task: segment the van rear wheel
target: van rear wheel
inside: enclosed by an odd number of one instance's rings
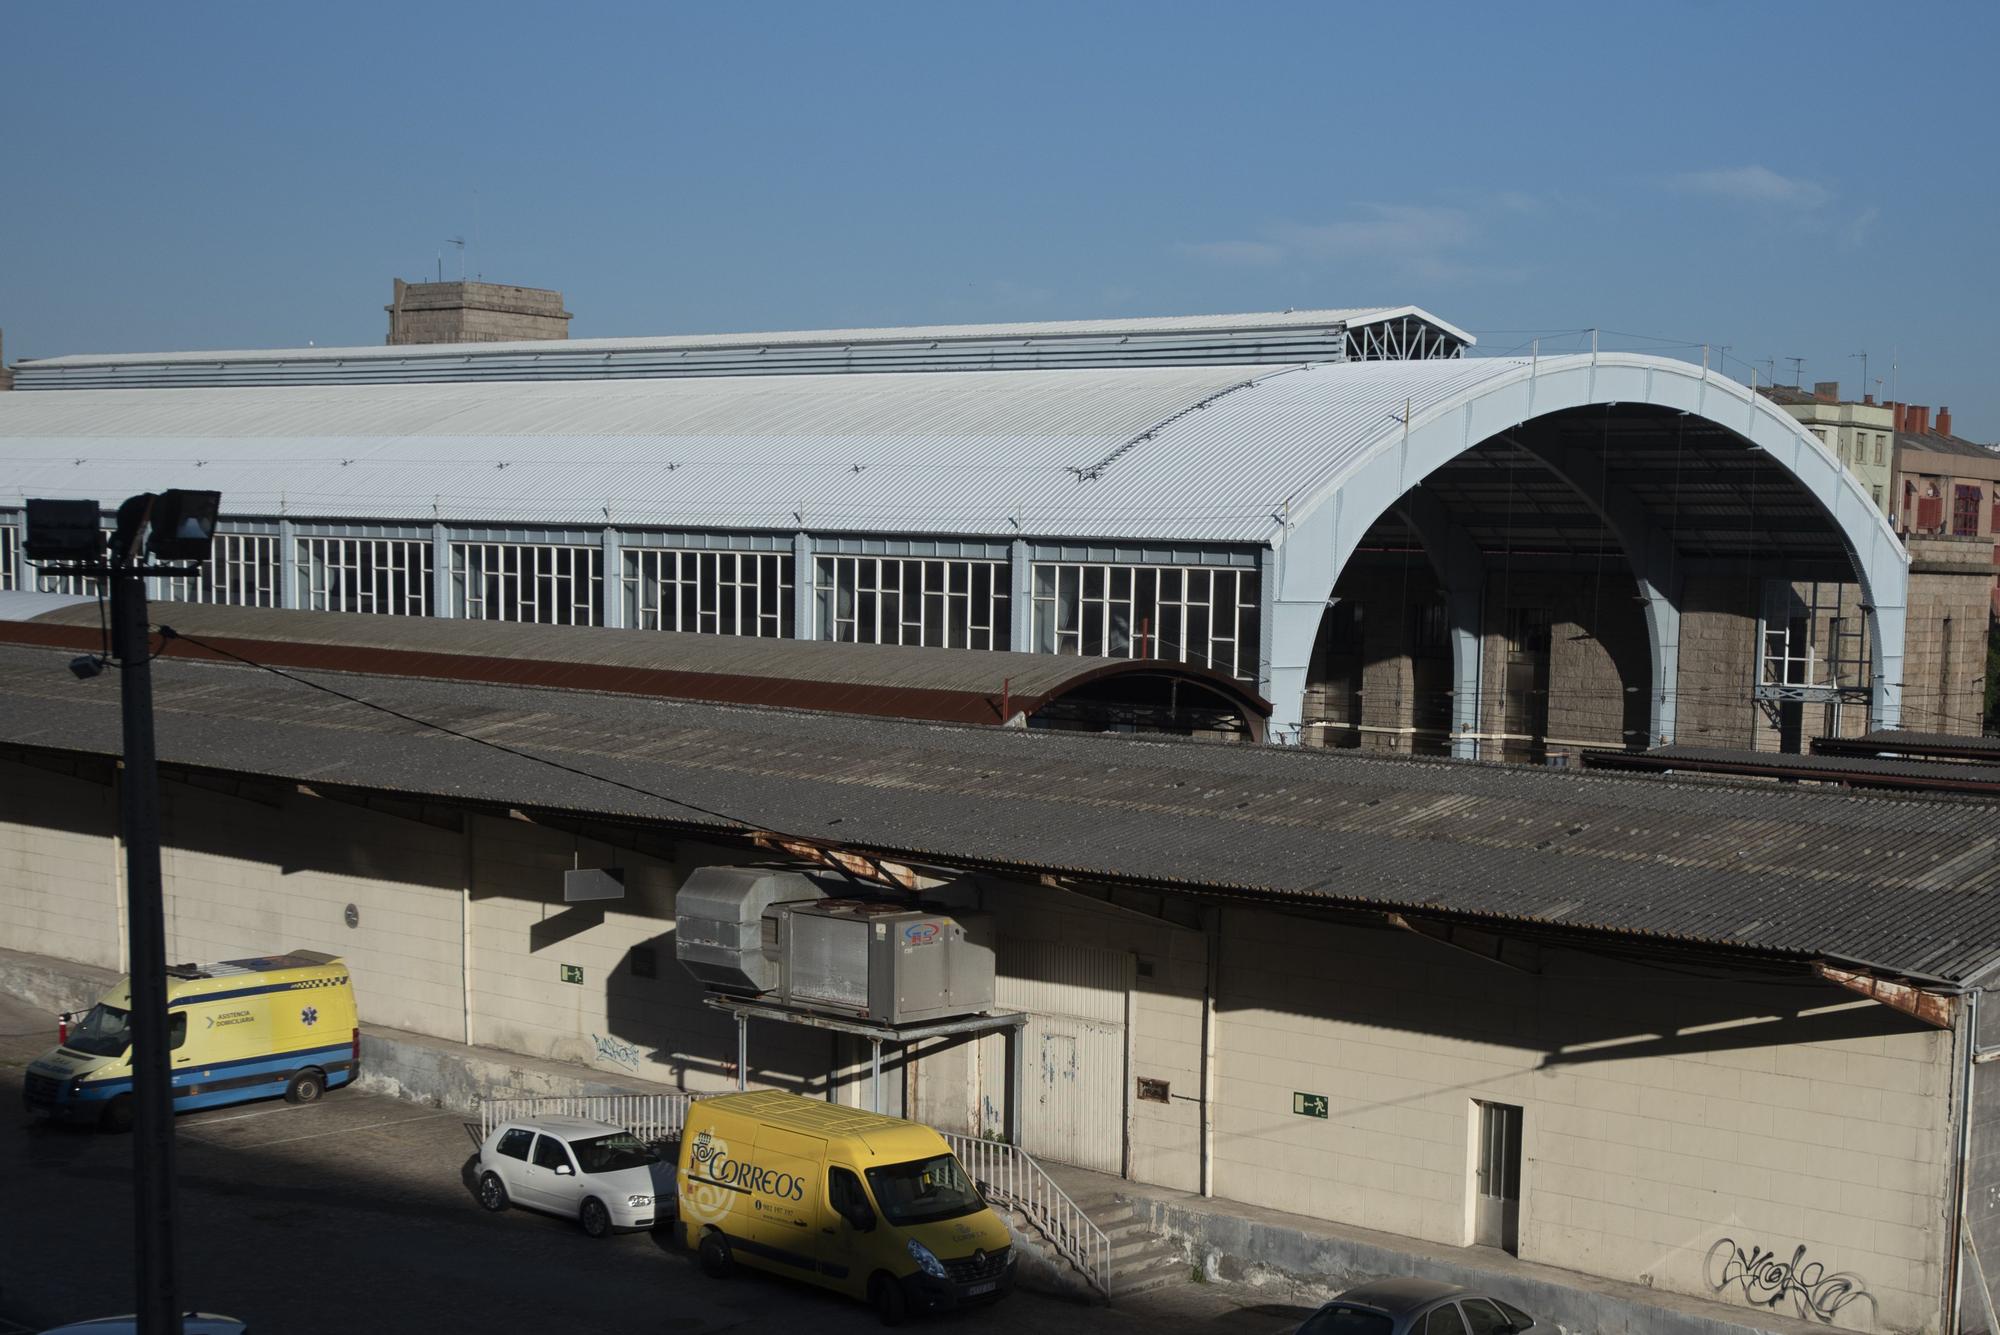
[[[902,1287],[894,1278],[886,1274],[877,1274],[871,1282],[871,1300],[882,1325],[892,1327],[902,1325],[907,1315],[907,1300]]]
[[[733,1273],[734,1265],[732,1253],[726,1238],[717,1230],[711,1229],[702,1235],[698,1247],[698,1257],[702,1270],[712,1278],[720,1279],[729,1277]]]
[[[315,1070],[303,1070],[292,1076],[284,1095],[286,1101],[296,1104],[307,1104],[317,1101],[324,1091],[323,1077]]]

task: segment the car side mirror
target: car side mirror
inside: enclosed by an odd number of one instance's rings
[[[574,1175],[574,1171],[570,1165],[566,1164],[555,1166],[554,1173],[557,1175]]]

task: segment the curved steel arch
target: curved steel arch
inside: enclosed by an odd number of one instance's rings
[[[1641,404],[1687,413],[1724,428],[1780,465],[1811,495],[1840,534],[1863,592],[1870,627],[1872,728],[1894,727],[1899,719],[1910,559],[1885,518],[1835,456],[1789,415],[1745,386],[1688,363],[1652,355],[1580,354],[1525,363],[1514,372],[1485,381],[1390,426],[1317,491],[1290,506],[1273,542],[1275,573],[1268,609],[1265,695],[1275,704],[1270,726],[1273,739],[1298,739],[1312,645],[1335,581],[1371,525],[1436,468],[1492,437],[1549,414],[1581,407]],[[1663,616],[1647,620],[1656,665],[1675,660]],[[1655,684],[1655,718],[1671,740],[1673,681]],[[1627,548],[1627,557],[1641,582],[1658,579],[1656,554]]]

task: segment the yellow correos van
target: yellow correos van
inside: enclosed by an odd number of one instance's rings
[[[678,1229],[711,1274],[726,1274],[734,1262],[801,1278],[872,1302],[886,1325],[898,1323],[908,1311],[948,1308],[997,1300],[1012,1288],[1012,1238],[937,1131],[920,1124],[777,1092],[753,1092],[696,1100],[689,1110],[677,1169]]]
[[[294,1102],[311,1102],[327,1089],[352,1083],[360,1069],[359,1031],[349,969],[338,957],[299,949],[288,954],[203,965],[169,965],[167,972],[171,1078],[176,1112],[281,1095]],[[54,1118],[98,1122],[114,1128],[130,1125],[132,1081],[129,977],[106,993],[57,1048],[28,1067],[23,1095],[27,1110]]]

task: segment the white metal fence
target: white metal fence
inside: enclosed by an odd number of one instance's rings
[[[1031,1221],[1039,1232],[1107,1298],[1111,1292],[1111,1244],[1108,1237],[1027,1152],[1014,1145],[950,1132],[940,1132],[987,1198],[1018,1210]]]
[[[480,1105],[482,1143],[496,1127],[511,1121],[529,1121],[543,1117],[572,1117],[624,1127],[642,1140],[653,1143],[680,1139],[692,1097],[685,1094],[655,1095],[555,1096],[483,1100]]]

